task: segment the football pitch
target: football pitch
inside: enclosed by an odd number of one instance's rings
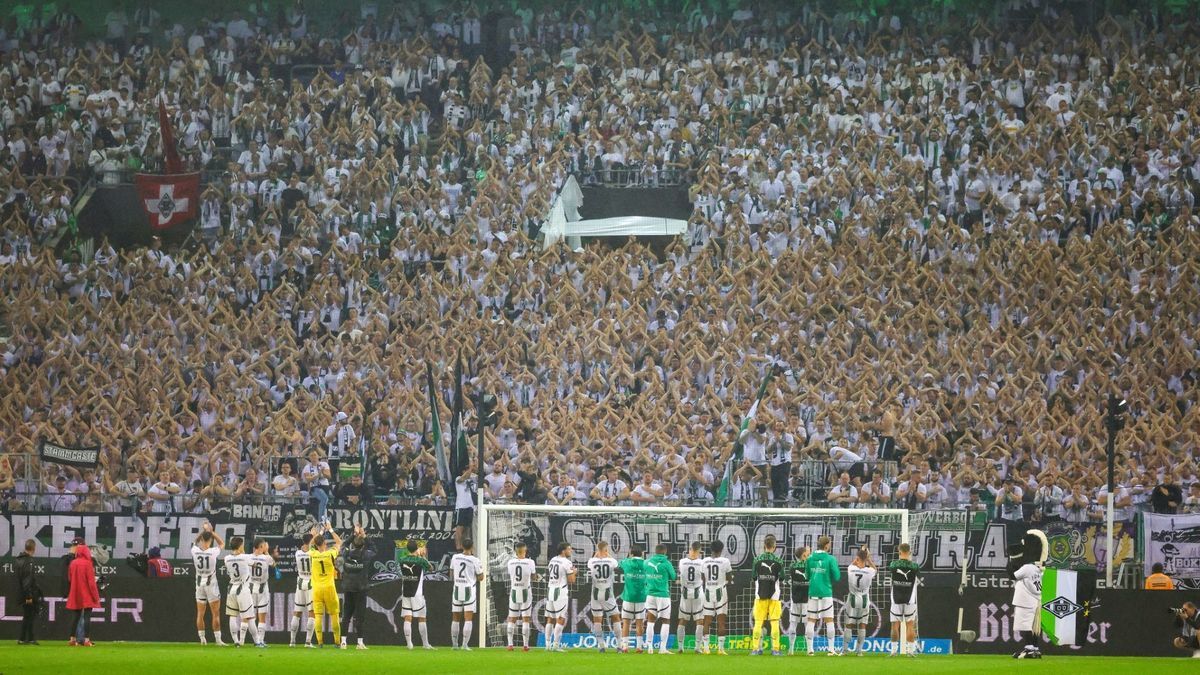
[[[446,648],[430,651],[378,646],[367,650],[308,649],[274,645],[266,649],[203,646],[196,644],[144,643],[106,643],[90,648],[71,648],[57,641],[22,647],[10,642],[0,645],[0,675],[27,673],[86,672],[154,673],[176,675],[236,672],[275,673],[329,672],[334,673],[375,673],[395,669],[423,673],[528,673],[599,672],[617,669],[650,667],[656,675],[746,672],[779,673],[817,667],[822,674],[875,672],[966,673],[1009,671],[1037,673],[1123,673],[1128,672],[1195,673],[1200,662],[1190,659],[1063,656],[1018,662],[1007,656],[955,655],[908,658],[876,655],[831,657],[827,655],[782,657],[738,655],[727,656],[618,654],[575,651],[556,655],[537,650],[526,653],[492,649],[461,652]]]

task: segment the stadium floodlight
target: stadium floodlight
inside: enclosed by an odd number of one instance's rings
[[[822,534],[833,536],[833,553],[844,571],[859,546],[869,546],[881,571],[895,558],[898,544],[911,542],[910,513],[907,509],[766,508],[524,505],[483,503],[479,508],[477,541],[482,543],[486,569],[480,591],[479,647],[504,645],[508,579],[506,567],[518,542],[524,544],[540,573],[544,571],[559,542],[572,544],[581,589],[591,582],[583,572],[599,541],[606,541],[614,558],[624,559],[634,545],[652,551],[659,542],[668,545],[670,559],[677,564],[692,541],[721,541],[736,573],[732,590],[729,594],[729,635],[749,634],[753,595],[748,572],[752,558],[762,551],[763,538],[772,533],[780,542],[779,554],[790,564],[797,545],[813,546]],[[887,634],[890,587],[878,582],[869,594],[877,624]],[[546,598],[544,586],[533,590],[535,624],[541,619],[540,608]],[[590,619],[590,613],[578,605],[577,612],[586,624]]]

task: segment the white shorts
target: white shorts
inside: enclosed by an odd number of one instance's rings
[[[226,600],[226,614],[229,616],[241,616],[246,617],[253,616],[254,612],[254,607],[253,600],[248,583],[238,583],[230,585]]]
[[[216,577],[198,578],[198,583],[195,589],[195,601],[198,603],[206,603],[219,602],[221,598],[218,583]]]
[[[662,597],[648,596],[645,605],[646,614],[654,614],[657,619],[670,619],[672,604],[670,597]]]
[[[510,593],[508,609],[508,619],[515,619],[523,618],[527,620],[532,617],[532,592],[528,589],[511,589]]]
[[[258,614],[266,614],[270,600],[270,592],[266,583],[252,583],[249,584],[252,601],[252,605]]]
[[[312,607],[312,588],[311,579],[298,579],[296,587],[293,596],[294,611],[299,612],[311,611]]]
[[[905,621],[910,621],[915,619],[917,612],[917,603],[892,603],[890,606],[890,617],[892,622]]]
[[[621,606],[621,618],[627,620],[643,620],[645,617],[645,603],[637,603],[629,601],[622,601]]]
[[[845,604],[845,622],[856,624],[868,622],[870,610],[870,603],[867,595],[851,593],[847,598]]]
[[[705,616],[710,616],[727,615],[728,611],[728,596],[726,587],[719,587],[721,588],[706,589],[705,593],[704,610]]]
[[[461,586],[455,585],[452,589],[452,613],[464,613],[469,612],[474,614],[477,610],[477,592],[475,586]]]
[[[807,603],[795,602],[789,602],[789,626],[799,626],[806,621],[806,617]]]
[[[427,610],[425,598],[421,595],[410,597],[401,597],[401,616],[425,619]]]
[[[703,588],[689,589],[681,589],[680,606],[678,617],[681,621],[697,621],[705,616],[705,601]]]
[[[826,598],[809,598],[806,608],[806,620],[815,622],[828,619],[829,620],[834,619],[834,601],[831,596]]]
[[[589,613],[593,615],[600,615],[615,616],[619,614],[616,597],[612,588],[595,588],[593,587],[591,591],[590,608]]]
[[[547,588],[547,596],[544,609],[546,616],[552,618],[566,618],[570,598],[570,594],[567,587],[563,586],[555,586]]]
[[[1032,631],[1039,617],[1039,608],[1034,608],[1014,606],[1013,630],[1018,631]]]

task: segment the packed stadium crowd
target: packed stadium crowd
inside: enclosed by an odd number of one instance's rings
[[[202,512],[230,499],[312,498],[320,504],[456,500],[431,448],[425,363],[437,372],[440,419],[448,424],[457,354],[467,363],[468,388],[496,394],[500,423],[487,431],[483,489],[489,499],[555,503],[711,504],[765,372],[774,370],[729,486],[731,503],[990,508],[1005,519],[1100,520],[1105,497],[1103,401],[1110,392],[1129,400],[1129,422],[1118,438],[1117,519],[1151,507],[1200,510],[1198,374],[1200,348],[1200,232],[1193,204],[1200,175],[1200,64],[1195,21],[1127,11],[1084,23],[1046,3],[1014,1],[992,15],[866,17],[790,3],[677,13],[653,4],[633,17],[608,2],[517,10],[505,63],[482,58],[479,10],[469,4],[365,3],[341,25],[316,26],[301,1],[183,27],[147,3],[110,12],[99,37],[87,37],[71,11],[8,23],[0,37],[1,292],[11,336],[0,353],[0,485],[8,509],[37,504],[56,510],[127,509]],[[113,184],[160,165],[158,102],[166,103],[184,159],[207,179],[193,243],[118,250],[101,240],[90,261],[57,254],[47,241],[69,223],[74,190],[61,176]],[[672,241],[541,248],[536,234],[569,174],[585,184],[688,185],[693,206],[687,235]],[[102,448],[97,471],[36,463],[38,440]],[[340,479],[330,460],[365,459],[365,479]]]

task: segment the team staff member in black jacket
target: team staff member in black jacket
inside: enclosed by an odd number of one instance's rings
[[[16,572],[21,599],[22,615],[22,623],[18,644],[24,645],[28,644],[33,645],[38,645],[33,632],[35,619],[42,601],[43,595],[37,581],[34,565],[33,555],[36,549],[36,540],[30,539],[25,542],[24,551],[18,555],[16,565]]]
[[[365,530],[360,526],[356,526],[350,540],[350,546],[343,550],[341,555],[342,569],[341,588],[344,598],[342,616],[342,634],[340,648],[346,649],[351,619],[354,619],[354,631],[357,638],[357,649],[363,650],[367,649],[363,637],[362,624],[366,614],[366,600],[369,587],[370,575],[369,569],[375,553],[375,549],[368,539]]]

